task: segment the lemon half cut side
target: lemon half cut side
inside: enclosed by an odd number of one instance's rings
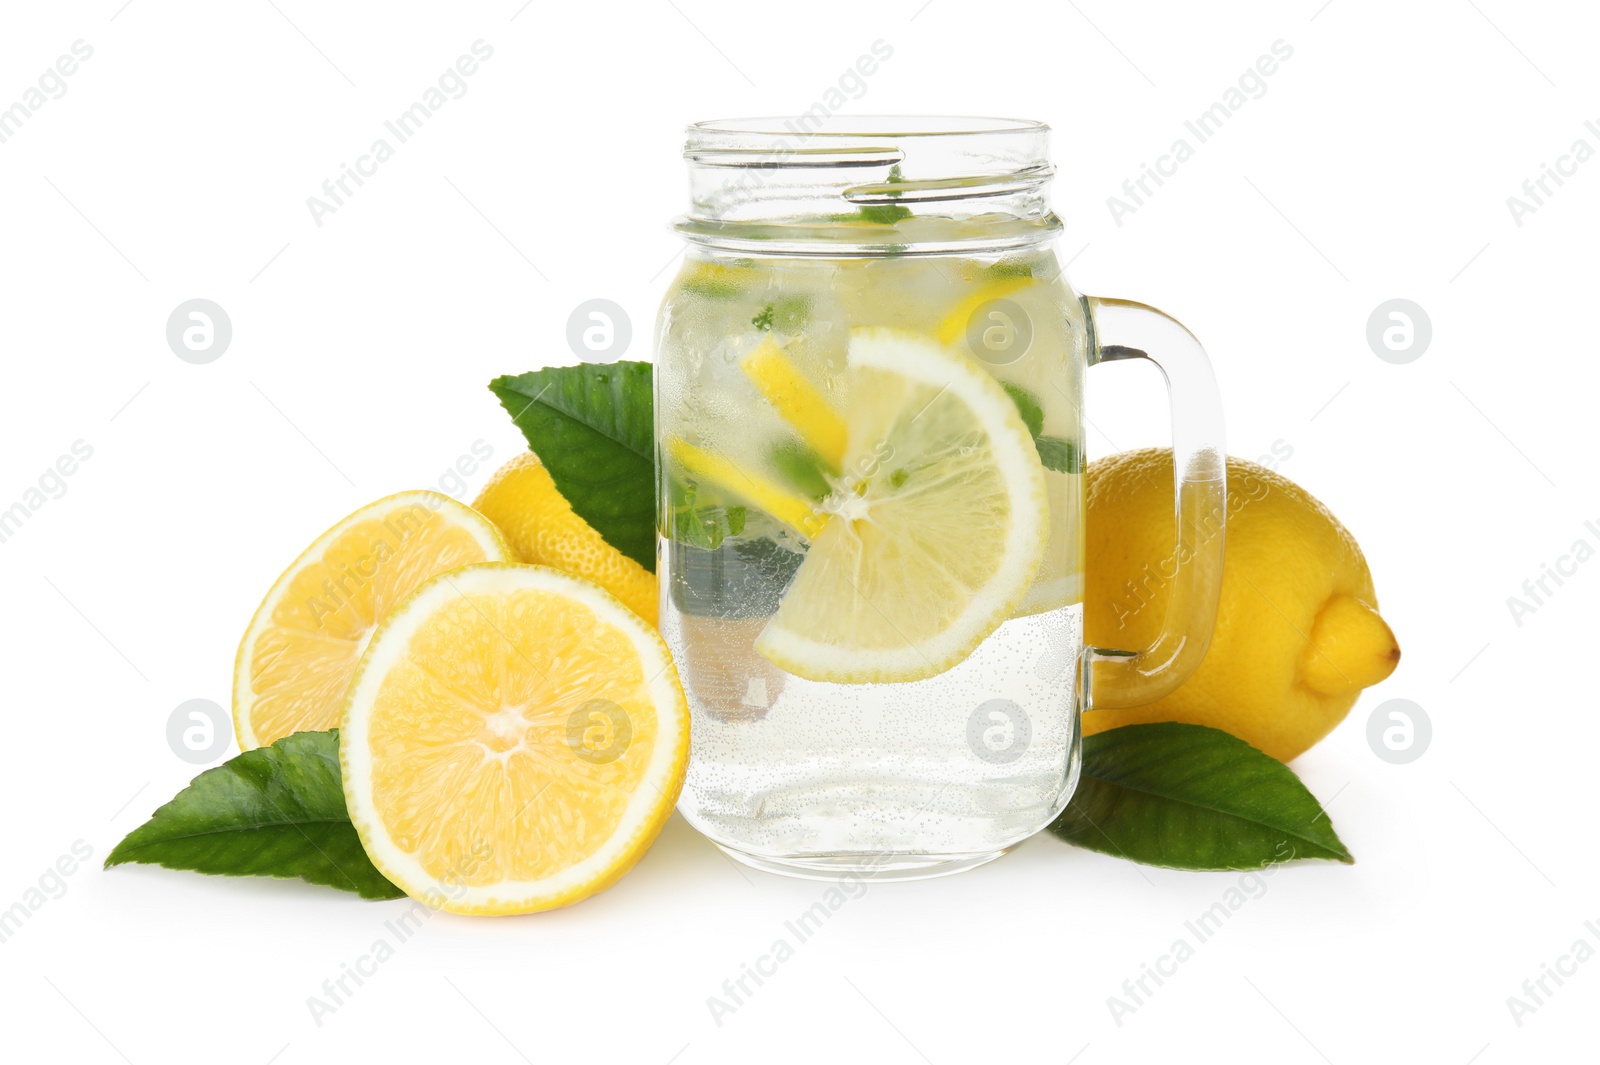
[[[542,566],[488,563],[445,573],[424,584],[381,625],[348,690],[339,738],[348,812],[376,868],[409,895],[452,913],[519,915],[577,902],[613,884],[641,857],[669,817],[682,785],[688,754],[688,708],[667,648],[655,630],[610,594],[591,583]]]
[[[356,510],[319,536],[282,573],[262,601],[244,635],[236,656],[233,707],[236,734],[242,751],[265,745],[297,731],[330,729],[336,727],[348,684],[378,622],[424,581],[442,571],[476,563],[516,558],[495,526],[472,509],[436,491],[408,491],[385,497]]]

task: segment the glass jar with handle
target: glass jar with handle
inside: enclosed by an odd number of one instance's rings
[[[742,862],[792,875],[914,877],[956,871],[989,861],[1050,822],[1068,802],[1079,771],[1082,709],[1150,703],[1183,682],[1205,653],[1216,608],[1226,511],[1223,431],[1217,390],[1203,349],[1179,323],[1140,303],[1078,296],[1067,282],[1053,244],[1063,226],[1048,206],[1047,126],[1009,119],[805,118],[699,123],[688,131],[691,209],[676,225],[690,246],[658,316],[655,365],[661,629],[678,663],[693,714],[691,762],[679,809],[694,826]],[[1166,376],[1172,409],[1178,535],[1161,574],[1172,590],[1163,632],[1148,648],[1084,648],[1084,372],[1095,363],[1138,358],[1152,360]]]

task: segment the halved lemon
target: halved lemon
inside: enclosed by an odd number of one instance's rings
[[[841,479],[816,510],[826,517],[775,614],[754,644],[758,652],[792,674],[814,680],[849,683],[913,681],[943,672],[962,661],[1020,605],[1039,567],[1050,529],[1045,471],[1015,403],[991,376],[957,351],[921,335],[879,328],[853,330],[846,355],[853,402],[843,416],[849,429]]]
[[[688,707],[667,649],[656,632],[612,595],[586,581],[540,566],[489,563],[442,574],[425,584],[381,624],[349,690],[339,733],[344,786],[350,816],[373,863],[407,894],[452,913],[525,914],[574,903],[610,886],[640,858],[671,814],[686,770],[689,736]]]
[[[265,745],[297,731],[330,729],[337,725],[348,683],[378,621],[422,583],[437,573],[473,563],[514,560],[514,554],[491,522],[470,508],[436,491],[410,491],[387,497],[360,508],[323,533],[278,578],[258,608],[242,640],[236,659],[233,706],[235,730],[242,751]]]

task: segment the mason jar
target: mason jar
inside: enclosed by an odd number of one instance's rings
[[[995,858],[1054,819],[1069,801],[1079,771],[1082,710],[1149,703],[1176,687],[1196,667],[1209,639],[1221,568],[1225,482],[1221,408],[1204,351],[1179,323],[1142,304],[1078,296],[1065,277],[1055,244],[1063,225],[1049,207],[1048,127],[1036,122],[993,119],[807,118],[705,122],[689,128],[690,209],[675,225],[689,247],[660,309],[654,356],[662,632],[677,662],[692,712],[690,765],[679,808],[689,822],[739,861],[800,876],[919,877],[969,868]],[[1083,635],[1085,483],[1084,372],[1096,363],[1137,358],[1156,362],[1171,394],[1178,531],[1169,567],[1170,610],[1161,636],[1148,648],[1085,649]]]

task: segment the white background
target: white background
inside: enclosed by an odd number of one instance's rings
[[[619,1061],[1057,1061],[1509,1062],[1591,1058],[1600,963],[1585,964],[1518,1027],[1505,1002],[1600,920],[1592,818],[1600,561],[1589,562],[1518,625],[1505,601],[1582,538],[1600,547],[1593,402],[1600,376],[1592,324],[1600,161],[1585,164],[1518,226],[1505,201],[1600,119],[1595,15],[1581,6],[1468,0],[1189,4],[895,2],[758,5],[731,2],[364,4],[102,0],[6,6],[0,17],[0,108],[16,100],[79,38],[94,54],[0,149],[0,345],[5,367],[0,507],[16,501],[80,438],[94,454],[0,551],[5,678],[0,909],[18,900],[80,838],[95,856],[0,949],[0,1053],[12,1060],[251,1063],[348,1060]],[[467,499],[522,442],[483,384],[493,375],[570,361],[564,323],[576,303],[605,296],[628,309],[640,358],[679,242],[665,224],[685,203],[680,128],[694,118],[804,111],[881,37],[894,52],[846,111],[1021,115],[1053,124],[1063,256],[1080,291],[1146,300],[1182,318],[1209,346],[1226,396],[1231,451],[1254,458],[1280,439],[1294,448],[1281,470],[1321,497],[1362,541],[1405,660],[1296,770],[1326,803],[1359,864],[1288,867],[1120,1026],[1106,1002],[1239,878],[1148,869],[1035,838],[996,864],[952,879],[870,887],[719,1027],[705,1003],[824,889],[735,867],[676,817],[638,869],[608,893],[563,912],[500,921],[436,917],[319,1027],[305,1000],[371,946],[398,908],[292,882],[211,879],[147,867],[97,868],[109,848],[197,772],[167,748],[167,716],[187,698],[227,702],[238,635],[278,570],[323,528],[367,499],[439,481],[481,439],[494,454],[457,492]],[[481,37],[494,58],[338,211],[315,225],[305,203]],[[1196,156],[1119,227],[1105,203],[1281,38],[1294,55]],[[1094,453],[1162,440],[1165,406],[1153,373],[1105,369],[1090,375]],[[232,346],[209,366],[180,362],[163,337],[171,309],[195,296],[218,301],[233,320]],[[1432,746],[1408,766],[1381,762],[1364,738],[1368,714],[1390,697],[1415,700],[1433,721]],[[1407,366],[1380,361],[1364,339],[1368,314],[1394,296],[1417,301],[1432,319],[1432,345]]]

